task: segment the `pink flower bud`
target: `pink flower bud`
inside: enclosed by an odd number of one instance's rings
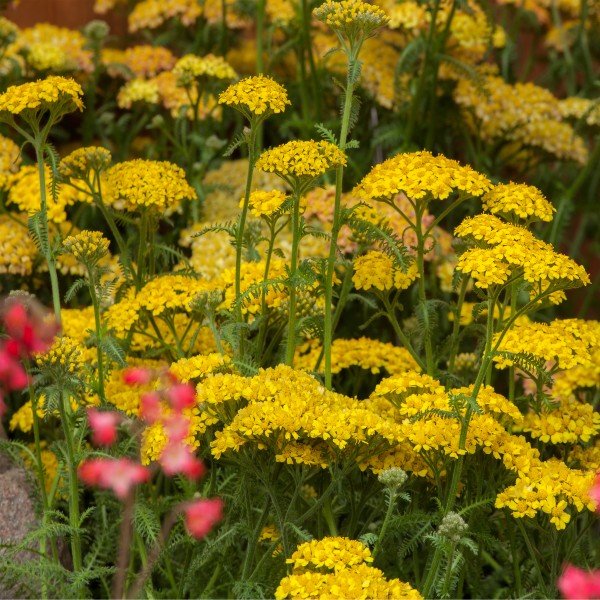
[[[179,442],[185,439],[189,434],[190,420],[182,415],[177,413],[171,415],[164,420],[164,427],[167,435],[170,442]]]
[[[115,443],[117,436],[117,426],[121,419],[120,415],[115,411],[109,411],[101,412],[91,406],[87,410],[89,424],[92,431],[92,442],[96,445],[100,445],[109,446]]]
[[[221,499],[216,498],[214,499],[202,499],[189,503],[184,509],[186,527],[191,536],[201,539],[207,535],[216,523],[222,519],[223,503]]]
[[[193,386],[188,384],[177,384],[167,389],[166,394],[169,401],[174,409],[181,412],[184,408],[192,407],[195,404],[196,392]]]
[[[123,372],[123,378],[124,382],[128,385],[144,385],[149,383],[152,379],[153,375],[153,371],[150,369],[142,367],[133,367]]]
[[[202,462],[195,457],[191,448],[184,443],[170,442],[164,449],[159,460],[164,472],[168,476],[172,476],[178,474],[182,474],[192,480],[196,480],[203,476],[205,472],[205,468]]]
[[[90,485],[94,485],[106,489],[111,489],[117,497],[123,500],[127,497],[133,487],[150,479],[150,471],[145,467],[129,459],[125,458],[114,459],[108,458],[97,458],[88,460],[81,463],[78,470],[78,474],[83,483]]]

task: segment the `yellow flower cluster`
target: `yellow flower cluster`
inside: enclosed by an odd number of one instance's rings
[[[83,93],[81,86],[72,79],[58,76],[50,76],[43,80],[39,80],[9,87],[0,97],[0,119],[3,113],[9,113],[13,115],[37,113],[37,109],[45,108],[57,111],[63,114],[77,109],[82,110],[83,104],[81,97]]]
[[[418,270],[415,261],[411,261],[405,273],[402,269],[395,266],[392,257],[382,252],[376,251],[371,251],[355,259],[353,281],[356,289],[360,289],[369,290],[372,286],[382,291],[393,289],[407,289],[419,276]]]
[[[392,200],[400,191],[413,200],[423,199],[426,201],[432,198],[443,200],[455,191],[463,192],[472,196],[480,196],[491,188],[491,182],[483,175],[478,173],[468,166],[461,166],[458,162],[442,156],[433,156],[429,151],[399,154],[375,166],[371,170],[354,189],[353,194],[364,200]]]
[[[524,323],[514,327],[506,333],[499,346],[498,352],[507,352],[513,354],[528,354],[547,361],[554,361],[559,369],[569,369],[579,365],[589,365],[592,357],[589,347],[598,347],[600,343],[600,337],[597,328],[589,325],[587,321],[576,319],[556,319],[549,324],[534,322]],[[497,355],[494,360],[498,368],[505,368],[514,364],[510,357]],[[493,342],[494,344],[500,334],[495,334]]]
[[[373,454],[377,448],[388,449],[381,442],[391,443],[405,440],[401,427],[395,423],[381,417],[367,408],[360,402],[325,389],[311,375],[280,365],[274,368],[261,369],[255,377],[247,378],[236,375],[216,375],[207,377],[197,386],[198,400],[203,408],[200,417],[205,426],[220,422],[225,423],[225,428],[215,433],[215,438],[211,445],[213,455],[218,458],[227,451],[239,451],[242,446],[253,441],[261,448],[271,448],[276,455],[291,442],[304,444],[324,450],[353,452],[356,458],[362,453]],[[232,419],[226,415],[236,414]]]
[[[84,179],[92,172],[100,173],[106,170],[110,165],[112,158],[110,151],[102,147],[93,146],[79,148],[62,159],[59,164],[58,170],[60,178],[64,180],[75,179]]]
[[[358,366],[375,374],[379,373],[383,369],[391,375],[413,369],[418,369],[418,366],[407,350],[402,347],[372,339],[363,337],[355,339],[345,339],[339,338],[334,340],[331,347],[332,363],[332,373],[338,373],[353,366]],[[322,347],[315,342],[311,342],[298,349],[294,363],[296,368],[308,371],[313,371],[322,352]]]
[[[582,119],[587,125],[596,127],[600,125],[600,106],[597,101],[579,97],[570,97],[559,101],[559,110],[564,118]]]
[[[545,443],[551,442],[551,444],[588,442],[594,436],[600,432],[600,413],[594,411],[592,405],[572,399],[561,400],[558,407],[552,410],[538,414],[531,412],[525,416],[519,430],[530,434],[532,438],[539,439]]]
[[[12,174],[14,174],[19,168],[21,161],[21,157],[20,148],[10,139],[0,135],[0,190],[4,189],[9,181]]]
[[[8,198],[8,203],[16,205],[20,210],[29,214],[35,213],[41,209],[40,181],[37,166],[29,165],[23,167],[11,179]],[[58,224],[66,222],[66,207],[77,202],[91,203],[92,199],[90,195],[79,191],[72,187],[60,187],[55,201],[51,192],[51,178],[50,169],[45,167],[47,215],[49,221]]]
[[[26,56],[28,64],[35,69],[42,70],[50,69],[59,71],[80,70],[89,73],[93,70],[93,62],[92,53],[87,47],[87,39],[79,30],[62,27],[58,27],[49,23],[38,23],[32,27],[23,29],[20,33],[15,44],[15,49],[23,52]]]
[[[351,40],[356,36],[361,34],[368,35],[376,29],[385,25],[389,19],[383,10],[376,6],[359,0],[343,0],[339,1],[329,0],[313,10],[314,16],[319,20],[327,24],[337,32],[341,33]]]
[[[126,49],[123,53],[113,54],[111,62],[123,63],[132,74],[132,78],[143,78],[154,77],[162,71],[168,71],[172,69],[178,59],[175,56],[168,48],[162,46],[138,45]],[[122,71],[116,71],[120,76],[124,76]]]
[[[201,236],[193,238],[191,236],[208,226],[208,223],[200,223],[189,228],[182,230],[179,244],[184,247],[191,247],[191,256],[189,260],[195,272],[205,279],[212,280],[221,277],[224,271],[235,267],[236,254],[235,249],[232,245],[228,233],[221,231],[213,231],[206,233]]]
[[[177,208],[183,200],[192,200],[196,198],[195,190],[187,183],[183,169],[176,165],[167,161],[158,161],[139,159],[135,159],[116,164],[103,174],[103,198],[106,204],[119,208],[124,208],[129,211],[134,211],[147,208],[162,213]]]
[[[35,244],[29,235],[25,224],[26,218],[20,217],[21,225],[17,223],[7,215],[0,215],[0,274],[13,274],[22,276],[31,275],[34,261],[38,253]]]
[[[283,178],[310,179],[315,178],[336,167],[347,163],[347,157],[339,148],[330,142],[308,140],[310,141],[291,141],[266,151],[262,153],[256,163],[257,170],[275,173]]]
[[[211,373],[223,370],[223,368],[228,366],[231,362],[231,357],[217,353],[212,353],[207,355],[199,355],[188,358],[183,358],[170,366],[169,370],[172,375],[178,380],[186,383],[193,379],[199,379],[204,377]]]
[[[293,570],[303,570],[307,567],[314,569],[323,568],[338,571],[366,562],[373,562],[370,550],[359,541],[346,538],[327,537],[320,540],[313,540],[300,545],[290,558],[286,559],[286,563],[293,565]]]
[[[82,347],[74,340],[66,336],[56,338],[51,348],[47,352],[38,354],[35,357],[36,362],[40,368],[57,368],[65,372],[71,373],[75,373],[83,370],[85,364],[83,356]]]
[[[125,109],[129,109],[137,102],[145,102],[149,104],[158,104],[160,99],[158,86],[155,81],[140,78],[136,78],[129,81],[121,87],[117,95],[117,103],[120,108]]]
[[[591,358],[589,362],[581,364],[557,373],[554,379],[553,390],[553,396],[557,399],[566,399],[572,397],[577,397],[578,391],[588,388],[596,388],[600,387],[600,347],[593,345],[590,349]],[[586,321],[587,327],[595,331],[596,335],[600,337],[600,322],[596,321]]]
[[[236,73],[228,62],[222,57],[208,54],[203,57],[189,54],[179,59],[173,68],[173,72],[176,76],[180,85],[185,87],[191,85],[193,81],[202,78],[208,78],[232,80],[238,77]]]
[[[127,333],[140,317],[140,310],[146,310],[158,317],[167,311],[189,311],[191,303],[195,297],[203,292],[212,290],[215,286],[204,280],[182,275],[163,275],[155,278],[146,284],[136,295],[133,289],[119,302],[109,307],[106,313],[107,322],[117,333],[122,334]]]
[[[246,114],[260,115],[283,112],[288,104],[290,104],[285,88],[269,77],[262,75],[258,75],[253,77],[249,77],[229,86],[219,97],[219,103],[228,105],[239,109]]]
[[[101,232],[95,231],[84,230],[75,235],[67,237],[63,242],[63,248],[74,256],[79,261],[83,263],[95,264],[108,253],[110,241],[105,238]]]
[[[328,537],[318,540],[302,543],[286,562],[293,565],[292,573],[282,579],[275,593],[275,599],[280,600],[288,598],[351,598],[355,599],[386,598],[422,599],[421,595],[408,584],[396,579],[389,580],[385,579],[383,572],[368,565],[373,560],[369,549],[360,542],[343,537]]]
[[[9,422],[9,427],[10,431],[18,430],[27,433],[31,432],[33,425],[33,409],[31,400],[27,400],[18,410],[14,412]],[[44,397],[42,396],[38,402],[37,416],[42,420],[45,416],[45,412],[43,408],[44,404]]]
[[[260,190],[252,192],[249,198],[249,206],[251,213],[254,217],[270,216],[277,212],[283,204],[289,197],[281,191],[277,190],[266,191]],[[240,208],[243,206],[244,198],[242,198],[240,202]]]
[[[551,221],[556,210],[537,187],[521,184],[512,183],[507,184],[498,184],[482,196],[483,209],[493,214],[500,214],[506,218],[514,217],[526,220],[538,219],[547,222]]]
[[[497,496],[495,504],[496,508],[509,508],[515,518],[533,517],[541,511],[548,514],[549,520],[558,530],[564,529],[572,517],[566,510],[569,504],[574,506],[577,511],[582,511],[585,507],[593,511],[595,507],[589,496],[589,492],[594,482],[596,475],[594,471],[585,471],[569,468],[562,462],[554,458],[542,463],[536,457],[532,462],[526,474],[520,474],[515,484],[507,488]]]
[[[128,17],[128,29],[132,34],[141,29],[156,29],[172,18],[176,18],[180,20],[182,24],[189,26],[195,23],[202,12],[200,4],[195,0],[143,0],[136,4]]]
[[[583,164],[587,159],[587,150],[583,139],[576,135],[572,127],[561,121],[562,117],[558,101],[550,91],[530,83],[507,84],[499,75],[484,76],[483,94],[481,86],[466,78],[460,79],[454,93],[455,101],[462,107],[464,116],[471,127],[483,140],[489,142],[500,139],[516,142],[525,146],[538,147],[562,159],[571,159]]]
[[[589,277],[584,268],[567,256],[554,251],[552,246],[539,240],[525,228],[507,223],[492,215],[482,214],[464,220],[455,230],[455,235],[464,238],[481,247],[469,249],[461,255],[456,268],[474,279],[477,287],[486,288],[492,285],[503,285],[517,269],[526,281],[536,285],[533,294],[540,294],[546,291],[548,286],[559,287],[575,287],[589,284]],[[558,302],[562,298],[550,297],[552,301]]]
[[[95,331],[95,323],[94,310],[93,306],[75,309],[69,308],[63,308],[61,311],[61,317],[62,333],[76,342],[83,345],[87,340],[91,331]]]
[[[242,294],[249,292],[242,302],[242,314],[255,314],[260,313],[262,306],[262,290],[258,286],[264,282],[266,261],[243,263],[241,269],[241,285],[240,290]],[[225,289],[225,296],[222,307],[227,309],[231,308],[236,300],[235,287],[236,268],[230,268],[223,272],[218,285]],[[280,308],[288,297],[287,289],[282,283],[277,285],[270,284],[265,295],[265,301],[268,308]],[[267,278],[271,280],[279,280],[283,282],[286,277],[286,261],[279,259],[273,259],[270,263]]]

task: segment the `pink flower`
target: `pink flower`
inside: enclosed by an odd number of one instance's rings
[[[190,479],[195,480],[203,476],[205,472],[205,468],[202,462],[195,457],[191,448],[185,444],[180,442],[170,442],[164,449],[159,460],[164,472],[168,476],[172,476],[176,474],[182,474]]]
[[[91,406],[87,410],[89,424],[92,430],[92,442],[96,445],[100,445],[109,446],[115,443],[117,436],[117,426],[121,419],[120,415],[115,411],[107,411],[101,412]]]
[[[164,420],[164,427],[167,435],[170,442],[179,442],[185,439],[189,434],[190,420],[182,415],[177,413],[171,415]]]
[[[119,499],[125,499],[133,487],[150,479],[150,471],[145,467],[129,459],[125,458],[114,459],[108,458],[97,458],[88,460],[81,463],[78,470],[79,477],[86,485],[94,485],[106,489],[111,489]]]
[[[19,361],[12,355],[12,353],[6,350],[6,345],[0,345],[0,382],[8,391],[19,390],[27,386],[29,380],[26,372]]]
[[[222,519],[222,515],[223,503],[221,499],[201,499],[187,504],[184,509],[186,527],[191,536],[201,539],[207,535],[215,524]]]
[[[596,512],[600,512],[600,473],[598,473],[594,484],[592,488],[590,489],[589,494],[591,499],[596,505]]]
[[[162,414],[161,401],[159,394],[156,392],[149,392],[141,395],[140,402],[140,417],[149,424],[153,424],[160,419]]]
[[[170,401],[172,407],[177,411],[181,411],[185,408],[191,407],[195,405],[196,392],[193,386],[188,384],[182,384],[180,383],[168,388],[166,392],[168,400]]]
[[[144,385],[149,383],[152,379],[153,375],[153,371],[150,369],[142,367],[133,367],[126,370],[123,374],[123,378],[124,382],[128,385]]]
[[[10,350],[17,355],[24,354],[28,356],[48,350],[60,329],[54,317],[49,319],[46,310],[36,303],[29,303],[29,310],[23,303],[13,300],[9,300],[3,315],[3,320],[6,330],[14,345]]]
[[[557,583],[557,585],[561,593],[566,600],[592,600],[600,597],[600,570],[590,572],[578,568],[572,565],[567,565]]]

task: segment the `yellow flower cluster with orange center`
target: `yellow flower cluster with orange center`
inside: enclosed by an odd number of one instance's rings
[[[126,49],[121,55],[121,53],[114,55],[113,62],[123,63],[132,73],[133,78],[142,78],[155,77],[159,72],[171,70],[175,64],[177,60],[176,56],[167,48],[162,46],[138,45]],[[123,76],[122,71],[118,71],[119,75]]]
[[[329,142],[309,140],[311,141],[291,141],[266,151],[262,153],[256,163],[256,168],[262,171],[275,173],[283,178],[310,179],[315,178],[334,168],[347,163],[347,156],[337,146]]]
[[[400,191],[413,200],[446,199],[454,192],[460,192],[473,196],[480,196],[493,187],[488,179],[468,166],[462,166],[458,162],[442,156],[433,156],[429,151],[399,154],[375,166],[371,170],[354,189],[353,194],[362,200],[392,200]]]

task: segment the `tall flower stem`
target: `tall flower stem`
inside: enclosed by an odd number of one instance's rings
[[[337,248],[337,241],[341,225],[341,198],[343,182],[344,166],[339,165],[336,172],[336,187],[330,247],[327,262],[327,268],[325,286],[324,346],[325,372],[325,385],[328,389],[332,389],[331,356],[331,348],[333,336],[333,309],[332,305],[333,297],[333,280],[335,272],[335,267]],[[347,141],[355,82],[348,71],[347,82],[339,142],[340,149],[344,150]],[[358,59],[358,50],[356,54],[348,57],[349,62]]]
[[[89,282],[89,289],[94,311],[97,355],[98,385],[98,393],[102,402],[105,402],[104,377],[102,343],[101,345],[102,337],[100,313],[100,308],[96,285],[96,282],[93,270],[94,269],[88,268]]]
[[[293,280],[297,272],[298,254],[298,250],[300,238],[300,202],[301,194],[298,188],[294,194],[294,198],[292,214],[292,247],[290,263],[290,270],[292,282],[289,288],[289,304],[288,331],[286,351],[286,365],[292,366],[294,357],[296,337],[295,335],[296,317],[296,286]]]
[[[70,525],[73,529],[71,536],[71,549],[73,561],[73,568],[75,573],[81,572],[82,564],[81,541],[79,531],[80,524],[79,501],[79,493],[77,471],[77,465],[73,440],[73,433],[71,429],[70,416],[67,411],[66,404],[68,401],[61,392],[59,400],[59,409],[65,440],[67,450],[68,468],[69,492],[69,521]]]
[[[34,145],[38,169],[40,188],[41,210],[43,233],[46,237],[46,241],[42,243],[42,248],[49,272],[51,285],[53,304],[55,315],[58,323],[61,324],[61,307],[59,287],[55,257],[49,241],[49,231],[47,209],[47,197],[44,156],[43,148],[46,136],[42,132],[35,136]]]
[[[257,120],[253,118],[250,124],[250,130],[248,140],[248,167],[245,191],[242,209],[239,219],[236,234],[236,255],[235,278],[236,317],[239,322],[243,321],[242,307],[239,301],[241,294],[241,272],[244,232],[246,223],[250,196],[252,187],[253,175],[257,152],[256,148],[257,142],[257,138],[256,131],[259,124]],[[245,331],[242,330],[240,334],[240,358],[243,357]]]

